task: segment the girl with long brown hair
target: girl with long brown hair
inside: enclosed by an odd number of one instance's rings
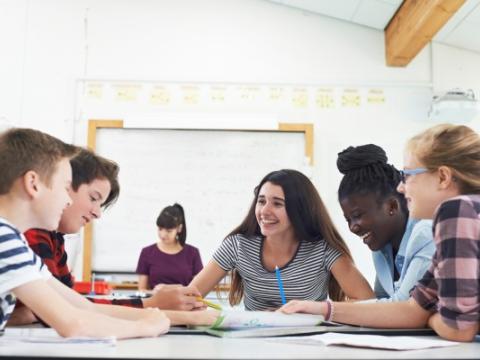
[[[228,235],[214,254],[213,258],[191,283],[205,296],[230,271],[232,276],[229,298],[231,305],[238,304],[243,298],[246,310],[264,310],[277,308],[282,305],[279,287],[275,271],[276,266],[280,269],[286,300],[300,298],[314,300],[323,300],[329,297],[336,300],[342,300],[346,298],[365,299],[374,297],[372,289],[355,266],[347,246],[335,228],[317,191],[309,179],[300,172],[288,169],[271,172],[264,177],[254,191],[254,199],[243,222]]]

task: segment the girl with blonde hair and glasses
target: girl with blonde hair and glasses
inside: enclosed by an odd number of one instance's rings
[[[408,301],[393,303],[375,303],[367,304],[303,301],[291,301],[280,309],[286,313],[300,312],[322,314],[329,320],[356,325],[384,328],[420,328],[429,326],[439,335],[447,339],[459,341],[472,341],[479,330],[480,310],[480,136],[467,126],[445,124],[432,127],[412,138],[407,144],[404,159],[404,169],[398,191],[405,195],[410,213],[413,218],[433,218],[433,233],[436,249],[431,266],[412,291]]]

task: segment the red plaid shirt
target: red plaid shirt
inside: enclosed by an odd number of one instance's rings
[[[50,272],[60,281],[70,288],[73,287],[73,279],[67,264],[67,255],[64,246],[64,239],[62,234],[38,229],[32,229],[24,233],[30,247],[43,261],[47,266]]]
[[[31,229],[24,233],[25,236],[32,250],[40,257],[47,266],[53,276],[67,286],[71,288],[73,287],[73,278],[67,264],[67,255],[65,251],[63,234],[39,229]],[[125,299],[103,299],[87,298],[94,303],[109,304],[127,306],[140,308],[143,307],[143,301],[139,298]]]

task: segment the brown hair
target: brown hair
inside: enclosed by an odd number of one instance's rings
[[[109,181],[111,188],[109,195],[102,205],[105,208],[111,205],[118,199],[120,188],[118,180],[119,166],[114,162],[96,154],[92,151],[81,147],[79,151],[70,161],[72,168],[72,189],[76,192],[81,184],[88,184],[97,179],[104,179]]]
[[[305,175],[295,170],[285,169],[268,173],[254,189],[254,199],[246,216],[242,223],[228,235],[241,234],[248,236],[262,236],[255,215],[255,210],[259,192],[262,186],[267,182],[280,186],[284,190],[286,211],[298,240],[311,242],[326,241],[329,246],[339,251],[353,261],[351,254],[346,244],[336,229],[316,189],[310,180]],[[231,271],[231,286],[229,296],[229,301],[231,305],[239,304],[243,296],[243,286],[241,277],[235,269]],[[345,295],[334,277],[331,277],[329,283],[329,294],[330,298],[337,301],[345,299]]]
[[[412,138],[408,141],[406,149],[413,155],[428,169],[433,171],[438,169],[441,166],[446,166],[452,169],[453,175],[459,184],[459,189],[462,194],[475,193],[480,193],[480,137],[475,131],[468,127],[463,125],[442,124],[430,128]]]
[[[16,180],[27,172],[32,170],[38,173],[42,181],[49,187],[51,178],[55,171],[59,161],[63,159],[74,155],[78,148],[68,144],[52,136],[37,130],[22,128],[13,128],[3,132],[0,136],[0,167],[2,174],[0,177],[0,195],[7,194]]]

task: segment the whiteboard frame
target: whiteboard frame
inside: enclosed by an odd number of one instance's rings
[[[304,134],[305,140],[305,155],[309,160],[309,165],[313,167],[314,161],[314,128],[312,123],[278,123],[278,129],[266,130],[238,128],[239,129],[226,128],[210,129],[213,130],[238,131],[267,132],[299,132]],[[90,119],[88,122],[87,147],[95,152],[96,146],[97,130],[103,128],[132,129],[137,129],[134,127],[124,127],[124,121],[117,119]],[[83,281],[91,281],[92,263],[93,233],[93,224],[90,222],[84,226],[83,243],[83,266],[82,277]],[[186,130],[185,128],[165,127],[155,127],[155,129]],[[190,128],[189,130],[206,130],[203,128]],[[147,130],[152,128],[141,127],[137,128]]]

